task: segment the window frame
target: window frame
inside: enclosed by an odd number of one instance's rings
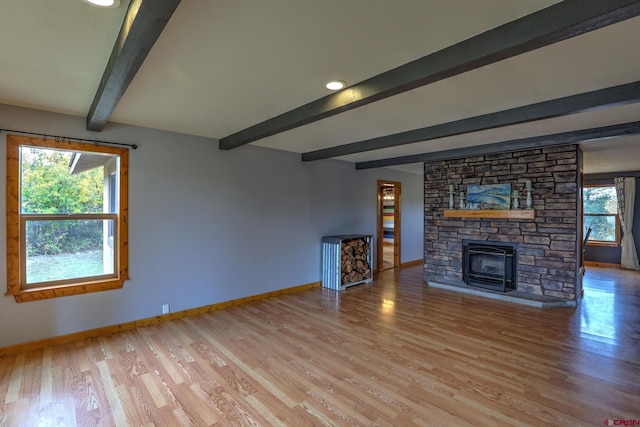
[[[615,241],[611,241],[595,240],[591,238],[585,243],[589,246],[616,247],[620,246],[621,240],[621,228],[620,219],[618,214],[590,214],[584,213],[584,207],[583,208],[583,224],[586,217],[614,217],[615,221]],[[591,184],[589,185],[584,185],[583,188],[592,188],[613,187],[615,191],[615,184]],[[584,198],[582,202],[584,206],[584,204]]]
[[[124,148],[47,139],[14,135],[7,135],[6,144],[6,172],[7,248],[7,296],[13,296],[18,303],[108,290],[121,288],[128,275],[128,149]],[[81,278],[56,282],[47,282],[47,286],[24,286],[26,259],[24,244],[25,232],[24,225],[27,220],[35,218],[33,214],[22,214],[21,205],[21,167],[20,150],[22,146],[115,155],[119,157],[119,190],[118,211],[116,215],[106,213],[93,216],[92,220],[104,216],[114,218],[114,232],[118,235],[117,246],[114,250],[114,273],[110,275]],[[88,215],[35,215],[40,219],[50,216],[58,220],[66,216],[68,220],[82,219]]]

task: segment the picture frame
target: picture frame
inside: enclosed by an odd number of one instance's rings
[[[480,209],[497,210],[506,210],[510,209],[511,201],[511,186],[510,182],[505,184],[472,185],[467,185],[467,204],[477,204]]]

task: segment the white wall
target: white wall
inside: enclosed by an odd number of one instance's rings
[[[86,132],[84,118],[0,105],[0,128],[139,144],[139,149],[130,151],[129,195],[130,245],[129,269],[131,280],[125,282],[123,289],[19,304],[12,297],[0,296],[0,347],[161,315],[161,304],[169,303],[173,312],[314,282],[321,281],[321,236],[342,233],[376,234],[376,194],[377,178],[402,182],[402,262],[421,259],[423,240],[423,176],[384,169],[356,171],[353,164],[332,160],[302,163],[298,154],[248,146],[229,151],[218,150],[216,140],[110,123],[101,133]],[[0,223],[5,224],[5,131],[0,136]],[[6,289],[6,226],[0,228],[0,289]]]

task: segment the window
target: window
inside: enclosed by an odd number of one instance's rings
[[[617,212],[617,199],[615,186],[611,185],[603,186],[586,186],[583,190],[583,207],[584,229],[592,228],[588,244],[593,245],[618,246],[620,242],[620,229],[619,218]]]
[[[8,135],[7,143],[7,295],[12,295],[20,302],[120,288],[128,278],[127,223],[127,187],[128,153],[126,149],[69,142],[51,141],[34,138]]]

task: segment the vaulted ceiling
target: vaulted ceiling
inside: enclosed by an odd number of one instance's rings
[[[585,152],[585,173],[640,171],[640,58],[636,46],[640,36],[640,1],[606,0],[402,0],[391,2],[384,0],[242,0],[189,1],[171,0],[131,0],[114,9],[99,9],[79,0],[3,0],[0,16],[0,103],[87,117],[88,129],[99,131],[117,122],[209,137],[222,149],[242,150],[244,143],[300,153],[302,162],[335,158],[352,162],[359,168],[390,167],[421,173],[423,161],[471,153],[579,141]],[[345,80],[350,87],[332,94],[322,85],[329,79]]]

